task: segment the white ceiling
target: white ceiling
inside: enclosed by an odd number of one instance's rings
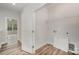
[[[23,8],[27,6],[29,4],[27,3],[15,3],[15,5],[14,5],[11,3],[0,3],[0,9],[3,9],[1,8],[8,10],[16,11],[17,12],[21,12]],[[53,6],[53,7],[60,4],[56,3],[53,3],[55,4],[50,3],[46,5],[48,6],[46,7],[50,7]]]
[[[2,8],[12,10],[18,12],[20,12],[25,6],[26,8],[27,3],[15,3],[15,5],[14,5],[11,3],[0,3],[0,8]]]

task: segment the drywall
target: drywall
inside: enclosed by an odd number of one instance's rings
[[[69,38],[69,42],[73,42],[76,43],[77,47],[78,48],[79,48],[78,44],[79,40],[78,37],[79,39],[78,33],[79,35],[79,23],[78,25],[79,21],[79,16],[78,18],[79,12],[79,4],[60,4],[54,7],[50,6],[52,7],[48,8],[49,17],[50,23],[49,21],[51,29],[50,30],[51,32],[50,33],[52,37],[53,39],[54,37],[54,42],[53,42],[55,47],[56,47],[65,51],[69,50],[68,49],[68,44],[67,46],[68,42],[68,38]],[[67,33],[66,35],[67,31],[69,33],[69,37],[67,37]],[[55,29],[55,33],[54,31]]]
[[[35,48],[37,49],[48,43],[49,43],[48,40],[48,12],[47,8],[44,7],[40,8],[40,9],[36,11],[36,34],[35,38],[36,36],[35,43]]]
[[[35,3],[37,4],[33,3],[35,4],[32,3],[30,4],[28,4],[27,7],[24,8],[21,15],[21,38],[22,46],[22,50],[32,53],[33,53],[33,49],[32,46],[33,46],[35,42],[36,41],[32,39],[36,36],[33,36],[32,32],[33,32],[34,30],[35,33],[35,21],[34,23],[35,19],[35,15],[34,17],[35,14],[34,11],[44,5],[43,3],[37,3],[39,4]],[[32,31],[32,30],[33,30],[33,31]]]
[[[78,11],[79,9],[78,4],[60,4],[52,7],[52,6],[50,7],[49,5],[48,11],[46,8],[40,9],[38,8],[40,7],[44,5],[45,4],[28,4],[28,6],[23,9],[21,16],[21,36],[22,46],[22,50],[32,53],[33,51],[32,45],[33,46],[34,44],[35,46],[36,44],[35,49],[37,49],[43,45],[43,44],[48,43],[52,44],[56,47],[65,51],[68,51],[68,39],[69,38],[70,41],[69,42],[73,42],[77,44],[77,47],[79,47],[78,44],[78,37],[79,36],[75,37],[77,33],[78,35],[78,27],[79,29],[78,24],[78,17],[77,17],[79,13]],[[67,32],[71,33],[69,35],[69,37],[67,37],[67,33],[66,35]],[[34,13],[35,9],[37,11],[36,14]],[[47,20],[49,16],[49,20],[47,22]],[[35,31],[37,35],[35,37]],[[46,36],[48,35],[48,40]],[[36,31],[35,29],[36,26]],[[36,23],[34,22],[36,21]],[[33,35],[34,33],[34,37]],[[36,20],[35,19],[36,17]]]
[[[29,52],[32,52],[32,17],[33,19],[32,15],[32,11],[28,9],[24,9],[22,13],[22,14],[21,18],[22,16],[21,21],[21,25],[22,23],[21,28],[21,38],[22,46],[22,50]]]
[[[7,38],[7,36],[6,33],[7,35],[6,29],[5,18],[4,17],[0,17],[0,47],[1,45],[1,44],[5,43]]]
[[[0,16],[5,17],[9,17],[19,19],[19,13],[16,12],[8,9],[2,8],[0,8]]]
[[[2,39],[0,39],[4,41],[3,42],[7,41],[7,42],[11,44],[15,43],[15,40],[16,42],[18,38],[19,40],[19,34],[20,36],[19,31],[19,17],[20,17],[19,13],[16,12],[8,9],[2,8],[0,8],[0,27],[1,25],[0,29],[3,29],[0,31],[5,33],[5,36],[7,36],[5,39],[7,40]],[[10,35],[7,35],[6,31],[7,31],[7,18],[15,18],[17,20],[18,28],[17,35],[13,35],[12,37],[12,35],[8,36]],[[10,40],[7,39],[8,37],[9,39]],[[5,30],[3,30],[4,28]],[[1,33],[1,35],[2,35],[2,34]],[[3,36],[4,36],[4,35],[3,34]],[[15,39],[14,40],[14,38],[15,38]],[[1,42],[2,42],[3,41],[1,41]],[[10,43],[10,42],[11,42],[12,43]]]

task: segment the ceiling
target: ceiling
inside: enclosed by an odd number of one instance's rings
[[[15,5],[14,5],[11,3],[0,3],[0,8],[2,8],[12,10],[17,12],[21,12],[21,11],[25,6],[26,8],[27,3],[15,3]]]
[[[27,6],[29,4],[27,3],[15,3],[15,5],[12,4],[14,3],[0,3],[0,9],[3,9],[1,8],[8,10],[16,11],[17,12],[21,12],[23,8]],[[48,8],[52,6],[55,7],[53,6],[60,5],[56,3],[54,4],[50,3],[49,5],[47,2],[47,6]]]

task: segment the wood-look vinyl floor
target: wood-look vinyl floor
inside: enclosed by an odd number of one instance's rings
[[[6,48],[1,51],[0,50],[0,55],[27,55],[29,54],[24,51],[22,51],[19,45],[15,44],[15,45],[10,46]]]
[[[59,49],[56,48],[49,44],[47,44],[42,47],[36,50],[36,55],[68,55],[68,53]]]
[[[49,44],[44,45],[43,47],[41,47],[35,51],[37,53],[33,54],[33,55],[69,55],[68,53],[57,48],[56,48]],[[10,46],[0,51],[0,55],[32,55],[32,54],[30,54],[27,52],[21,50],[21,46],[19,44],[15,44],[15,45]],[[71,56],[73,54],[71,53],[70,53]]]

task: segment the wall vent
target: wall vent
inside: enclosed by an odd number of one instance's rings
[[[74,51],[75,51],[75,45],[71,43],[69,43],[69,50]]]

